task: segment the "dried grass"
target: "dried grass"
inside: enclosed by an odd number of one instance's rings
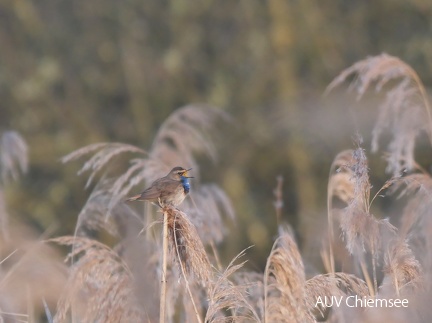
[[[210,263],[203,245],[199,237],[198,232],[185,213],[177,209],[167,206],[162,209],[162,212],[167,213],[169,236],[170,245],[173,255],[173,259],[179,260],[178,264],[184,268],[187,274],[191,275],[191,278],[198,280],[202,286],[207,286],[212,279],[212,272]]]
[[[427,172],[392,178],[372,197],[367,157],[359,142],[356,149],[344,151],[337,155],[330,168],[327,194],[330,256],[325,256],[330,273],[306,279],[302,258],[292,235],[282,228],[268,258],[264,274],[247,271],[242,263],[236,264],[244,252],[235,257],[224,271],[217,254],[216,245],[224,240],[226,230],[222,214],[234,220],[233,207],[227,195],[215,184],[199,184],[200,173],[196,156],[202,154],[213,160],[218,159],[213,133],[217,119],[228,119],[221,111],[195,105],[178,109],[161,126],[148,153],[131,145],[102,143],[84,147],[63,158],[65,162],[91,155],[78,173],[89,172],[88,185],[99,179],[78,217],[75,236],[54,238],[48,241],[73,247],[66,260],[70,261],[68,278],[64,276],[66,268],[48,256],[53,251],[45,244],[33,255],[24,248],[2,250],[3,259],[0,263],[0,319],[6,321],[5,311],[13,313],[13,320],[34,321],[39,312],[50,316],[50,309],[57,300],[57,309],[52,322],[154,322],[159,318],[160,322],[315,322],[320,319],[335,322],[376,322],[385,320],[393,322],[410,319],[420,322],[430,313],[429,305],[419,298],[430,299],[432,264],[432,223],[430,219],[432,181]],[[422,170],[414,161],[413,152],[415,140],[421,130],[431,129],[429,106],[423,87],[416,73],[399,59],[383,54],[357,63],[343,72],[329,86],[329,91],[353,74],[359,77],[352,83],[361,98],[374,83],[377,91],[387,90],[373,133],[372,146],[376,150],[385,130],[389,129],[393,136],[389,145],[388,170],[398,175],[405,169]],[[167,239],[171,252],[170,257],[161,256],[161,242],[155,239],[141,239],[139,231],[147,231],[138,214],[122,201],[132,188],[160,177],[179,164],[194,168],[195,181],[191,196],[182,206],[184,211],[171,207],[160,208],[166,219]],[[381,309],[350,311],[346,308],[334,309],[329,316],[326,308],[316,306],[318,297],[349,296],[410,297],[410,309],[392,312]],[[408,200],[401,219],[401,229],[396,237],[396,230],[388,221],[375,218],[370,208],[376,196],[389,187]],[[22,158],[26,150],[19,136],[8,134],[0,149],[11,152],[8,158],[1,160],[2,179],[13,179],[26,168]],[[346,272],[337,272],[335,262],[340,256],[338,249],[342,245],[335,230],[337,223],[352,262],[361,266],[365,280]],[[88,232],[104,230],[120,241],[113,250],[99,242],[84,237]],[[35,268],[46,274],[61,272],[56,294],[42,293],[46,280],[34,272]],[[279,178],[274,194],[277,220],[279,224],[283,205],[282,178]],[[121,175],[115,164],[125,153],[140,154]],[[211,264],[204,246],[211,246],[219,267],[219,273]],[[378,286],[377,272],[379,256],[384,257],[383,282]],[[5,208],[0,189],[0,222],[3,230],[6,226],[1,218]],[[373,284],[369,276],[368,255],[372,260]],[[166,290],[158,297],[157,289]],[[60,298],[59,285],[64,285]]]
[[[317,319],[321,316],[321,318],[325,318],[327,309],[320,306],[315,307],[320,296],[322,300],[325,297],[331,298],[332,296],[337,297],[353,295],[357,295],[361,297],[369,295],[368,286],[363,280],[353,275],[340,272],[332,274],[317,275],[306,281],[306,301],[311,312],[315,312]]]
[[[172,114],[168,118],[161,126],[154,140],[150,153],[150,159],[155,162],[154,166],[148,174],[151,181],[159,177],[158,174],[164,174],[177,165],[187,165],[197,171],[199,167],[193,154],[203,154],[215,161],[217,160],[216,148],[214,144],[214,127],[218,118],[227,121],[231,118],[221,110],[204,105],[188,105],[177,110]],[[154,170],[160,168],[160,173]]]
[[[400,298],[414,295],[420,292],[425,298],[429,293],[422,293],[425,280],[423,266],[431,264],[429,252],[432,245],[428,237],[432,231],[428,220],[429,216],[431,185],[430,177],[414,160],[414,150],[415,140],[421,131],[427,131],[430,139],[432,126],[430,115],[430,108],[423,85],[414,71],[398,58],[384,54],[358,62],[343,72],[328,86],[328,92],[354,74],[357,76],[350,86],[357,91],[359,100],[374,83],[377,92],[386,90],[385,100],[379,107],[379,113],[372,136],[372,150],[377,152],[379,139],[383,136],[385,130],[389,129],[392,136],[388,148],[387,160],[388,164],[387,170],[393,173],[394,177],[388,180],[371,200],[370,196],[371,186],[369,180],[367,161],[364,150],[359,147],[350,154],[348,150],[338,155],[332,165],[329,178],[328,199],[330,224],[333,223],[333,203],[334,196],[347,205],[345,208],[337,210],[341,213],[338,219],[345,239],[347,248],[360,262],[370,293],[371,289],[363,254],[370,251],[374,276],[374,290],[372,295],[383,298]],[[418,322],[424,321],[418,314],[419,301],[411,298],[409,309],[398,309],[392,310],[377,308],[365,311],[357,310],[340,309],[329,319],[333,322],[352,322],[355,317],[355,322],[380,322],[384,320],[399,322],[404,322],[408,319]],[[399,196],[409,197],[403,213],[398,238],[395,229],[387,220],[376,220],[370,210],[372,202],[383,191],[390,188],[389,193],[399,192]],[[316,291],[308,303],[312,304],[317,294],[332,295],[336,294],[334,277],[338,274],[332,274],[328,283],[320,278],[314,283]],[[384,266],[383,271],[385,275],[379,291],[377,287],[376,264],[382,248],[383,250]],[[406,170],[420,170],[424,173],[399,176]],[[418,255],[424,255],[418,261],[413,251],[413,246]],[[361,284],[365,294],[365,284]]]
[[[0,244],[0,307],[1,309],[0,316],[4,316],[5,322],[18,322],[21,320],[30,321],[44,313],[43,300],[50,306],[54,307],[66,280],[67,273],[67,269],[60,261],[60,254],[56,250],[45,244],[28,228],[23,226],[12,225],[9,229],[11,238],[8,242],[4,242]]]
[[[335,221],[338,225],[340,221],[336,221],[335,212],[333,204],[333,201],[337,199],[342,202],[346,206],[353,202],[355,196],[354,177],[355,176],[350,166],[354,164],[353,156],[354,150],[346,150],[339,153],[334,159],[330,168],[327,190],[327,204],[328,226],[329,253],[328,266],[329,272],[334,273],[336,270],[336,263],[341,257],[341,251],[335,254],[335,250],[340,249],[340,241],[336,238],[340,235],[335,235]]]
[[[260,322],[260,317],[248,300],[246,292],[250,283],[242,284],[236,284],[229,280],[229,277],[236,273],[246,263],[244,262],[236,265],[234,264],[237,260],[245,255],[245,249],[231,261],[227,268],[216,280],[213,284],[209,292],[209,302],[208,309],[206,313],[205,322],[233,322],[235,321]],[[232,315],[225,314],[230,311]]]
[[[233,209],[228,198],[222,190],[214,184],[199,186],[199,168],[195,155],[203,154],[213,160],[217,159],[214,130],[218,120],[226,120],[230,119],[224,112],[204,105],[189,105],[175,111],[161,126],[148,153],[140,148],[131,145],[118,143],[103,143],[93,144],[82,148],[62,158],[64,163],[76,160],[86,155],[93,154],[84,164],[78,173],[91,172],[86,186],[89,186],[105,168],[105,174],[98,186],[97,196],[103,196],[109,199],[108,204],[104,198],[103,207],[108,208],[104,212],[108,218],[112,214],[113,210],[121,204],[129,193],[131,189],[144,182],[148,184],[165,175],[169,170],[178,165],[187,165],[188,168],[192,167],[194,172],[194,202],[186,201],[186,208],[194,219],[199,219],[195,214],[200,215],[205,213],[207,221],[194,223],[200,228],[214,234],[210,236],[202,236],[217,244],[223,235],[222,214],[233,217]],[[136,158],[131,160],[129,168],[122,174],[111,179],[113,175],[108,172],[117,157],[125,153],[144,154],[146,158]],[[93,222],[84,219],[85,215],[92,213],[83,210],[81,219],[83,224]],[[86,206],[95,207],[95,203],[91,203]]]
[[[351,164],[344,166],[349,169],[353,177],[354,187],[354,195],[352,199],[344,210],[340,218],[340,228],[345,239],[347,249],[359,262],[366,280],[368,282],[371,295],[375,295],[378,289],[377,283],[376,262],[378,258],[378,252],[382,245],[382,241],[381,237],[389,234],[393,234],[396,230],[387,219],[377,220],[370,212],[371,201],[370,196],[371,185],[369,179],[367,160],[364,150],[359,146],[352,154]],[[370,252],[372,257],[373,289],[369,279],[363,254],[367,251]]]
[[[385,255],[385,265],[383,270],[386,275],[388,275],[388,279],[391,283],[396,294],[400,297],[401,292],[408,287],[412,290],[418,290],[422,281],[422,271],[420,263],[414,256],[409,246],[407,241],[399,240],[391,243],[388,250]],[[382,285],[385,286],[385,281]]]
[[[265,311],[264,308],[264,278],[262,273],[255,272],[251,271],[244,271],[240,272],[236,272],[233,278],[237,285],[246,287],[246,293],[249,304],[253,307],[254,311],[258,316],[260,322],[264,322]],[[242,313],[241,309],[239,313]]]
[[[73,319],[85,322],[136,322],[145,320],[145,316],[139,307],[135,298],[133,277],[127,266],[114,251],[99,242],[88,238],[66,236],[48,240],[57,244],[74,246],[71,252],[65,260],[80,258],[75,262],[71,264],[69,276],[64,291],[57,304],[57,312],[54,317],[54,322],[67,322],[69,310]]]
[[[354,164],[353,156],[354,152],[353,150],[346,150],[341,152],[336,156],[331,165],[330,170],[328,185],[328,202],[329,212],[333,209],[332,202],[333,198],[337,198],[341,201],[347,205],[354,199],[355,192],[354,183],[354,173],[350,166]]]
[[[407,170],[413,170],[415,165],[414,156],[415,139],[422,131],[426,131],[432,144],[432,121],[430,107],[424,86],[417,74],[410,66],[398,58],[386,54],[382,54],[377,56],[369,57],[354,64],[340,73],[327,87],[327,93],[342,83],[352,75],[357,75],[351,85],[351,89],[355,89],[359,99],[364,96],[368,88],[375,84],[375,89],[378,93],[388,87],[384,101],[378,108],[379,114],[372,135],[372,150],[376,152],[379,148],[379,140],[387,128],[391,132],[392,138],[387,147],[389,153],[387,158],[388,164],[387,171],[397,176]]]
[[[432,178],[427,174],[415,173],[399,178],[394,184],[390,192],[394,194],[398,192],[398,197],[407,196],[410,198],[405,207],[401,218],[400,229],[402,236],[407,236],[409,232],[413,230],[415,225],[419,230],[427,224],[432,204]]]
[[[92,171],[87,181],[86,186],[87,187],[91,184],[95,176],[116,157],[124,153],[138,153],[145,154],[146,152],[139,148],[132,145],[121,143],[95,143],[97,144],[92,144],[79,149],[63,157],[61,160],[63,163],[67,163],[73,161],[91,153],[95,153],[90,159],[86,161],[82,167],[78,172],[78,176],[88,171]]]
[[[432,223],[431,210],[432,204],[431,200],[432,194],[432,181],[430,175],[417,173],[408,175],[395,181],[391,191],[392,194],[398,194],[399,198],[404,197],[406,201],[400,220],[399,228],[399,233],[400,239],[409,241],[410,247],[421,263],[423,269],[427,272],[431,272],[432,268],[432,257],[427,256],[432,247],[432,240],[431,236],[432,228]]]
[[[183,208],[190,218],[192,222],[196,227],[202,241],[206,245],[216,244],[221,243],[226,233],[222,215],[224,215],[234,221],[234,210],[229,198],[223,190],[217,184],[203,184],[195,189],[191,194],[191,198],[185,201]]]
[[[315,321],[306,303],[305,276],[303,264],[300,254],[294,241],[291,235],[286,232],[282,231],[274,244],[271,252],[268,258],[266,268],[264,275],[265,297],[265,322],[299,322],[303,323]]]
[[[105,188],[110,186],[113,180],[109,180],[101,179],[93,190],[78,216],[77,222],[75,230],[75,235],[86,236],[91,232],[104,230],[115,237],[126,237],[125,227],[128,226],[129,221],[130,222],[137,224],[143,223],[139,215],[125,203],[120,203],[115,205],[110,208],[110,204],[112,199],[111,195],[107,192]]]
[[[340,218],[340,227],[346,239],[346,244],[347,248],[351,254],[358,254],[365,251],[365,246],[374,254],[380,244],[380,230],[386,230],[393,231],[395,230],[388,220],[377,220],[374,216],[370,214],[370,191],[371,187],[368,172],[367,159],[363,149],[360,147],[352,151],[352,158],[348,161],[351,163],[341,166],[352,176],[351,178],[353,189],[353,196],[350,200],[347,206],[343,211],[343,215]]]

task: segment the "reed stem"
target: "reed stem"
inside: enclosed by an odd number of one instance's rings
[[[160,294],[160,318],[159,322],[164,323],[166,314],[166,283],[167,283],[166,279],[167,265],[168,243],[168,212],[164,210],[163,214],[164,218],[163,223],[163,244],[162,267],[161,287]]]

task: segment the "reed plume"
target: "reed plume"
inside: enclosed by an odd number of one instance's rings
[[[305,276],[303,263],[295,242],[290,234],[284,231],[281,231],[278,238],[275,242],[268,258],[264,275],[265,318],[264,322],[316,322],[306,303]]]
[[[187,274],[199,281],[202,286],[208,285],[212,278],[212,272],[210,263],[203,245],[196,229],[185,213],[177,209],[168,206],[163,208],[162,212],[167,213],[170,246],[173,254],[173,259],[178,260],[178,264],[183,268]]]
[[[406,241],[416,257],[418,258],[424,270],[429,274],[432,270],[432,257],[428,254],[432,247],[432,241],[430,233],[432,229],[431,212],[432,180],[429,174],[423,173],[414,173],[398,179],[394,184],[390,192],[400,198],[404,197],[406,202],[400,218],[399,231],[399,236],[402,241]]]
[[[379,113],[372,134],[372,151],[378,151],[380,139],[388,128],[392,138],[387,147],[389,153],[387,157],[387,171],[396,176],[401,175],[405,170],[412,171],[415,165],[414,154],[415,140],[422,131],[426,132],[432,145],[432,124],[431,109],[424,86],[416,72],[407,64],[398,58],[385,54],[369,57],[354,64],[340,73],[327,87],[327,93],[342,83],[352,75],[356,76],[350,87],[356,91],[358,99],[362,98],[368,89],[375,84],[376,93],[387,89],[384,100],[378,107]]]
[[[337,297],[345,297],[351,295],[357,295],[361,297],[369,295],[367,284],[361,279],[354,275],[340,272],[329,274],[325,274],[317,275],[307,280],[305,285],[306,293],[306,301],[309,309],[315,316],[317,320],[326,319],[328,309],[321,306],[316,306],[319,298],[323,299],[325,297],[331,298],[332,296]]]
[[[248,299],[247,289],[251,286],[251,282],[237,283],[237,284],[229,279],[232,276],[240,269],[242,268],[246,261],[239,264],[234,264],[237,260],[245,255],[245,250],[244,250],[234,258],[227,267],[222,274],[219,275],[212,285],[209,292],[209,303],[204,322],[214,323],[219,322],[260,322],[261,320],[259,315],[252,304]],[[231,312],[231,315],[225,314]]]
[[[42,316],[44,312],[43,302],[53,309],[62,291],[67,274],[67,268],[60,262],[61,256],[55,249],[43,242],[44,237],[36,237],[34,232],[30,228],[12,223],[8,230],[11,238],[7,241],[0,243],[0,307],[2,311],[0,313],[0,318],[3,317],[5,322],[11,322],[30,321]]]
[[[378,253],[382,242],[381,237],[388,233],[393,234],[396,230],[387,219],[378,220],[371,214],[370,209],[371,205],[370,192],[371,187],[369,179],[367,160],[364,150],[359,147],[353,151],[350,163],[342,167],[349,169],[353,177],[352,179],[354,187],[354,195],[352,200],[348,204],[340,218],[340,227],[346,242],[346,247],[349,252],[358,258],[365,278],[369,285],[371,295],[375,295],[377,291],[376,264],[378,257]],[[369,279],[364,260],[364,254],[366,250],[370,252],[372,257],[373,285],[373,289]]]
[[[409,287],[413,291],[421,288],[422,276],[422,271],[420,263],[414,256],[408,244],[408,241],[398,240],[391,243],[388,250],[385,255],[384,262],[385,260],[384,273],[387,275],[384,279],[383,286],[385,286],[386,282],[392,285],[398,297],[400,297],[401,291],[403,291]]]
[[[329,248],[328,271],[332,273],[336,272],[336,257],[344,259],[348,258],[344,254],[344,250],[340,246],[340,242],[335,238],[340,236],[340,234],[335,235],[335,223],[340,224],[340,219],[335,219],[335,215],[341,214],[335,212],[333,202],[336,201],[345,207],[353,201],[355,188],[354,181],[354,173],[348,165],[353,165],[353,150],[346,150],[339,153],[334,159],[330,168],[327,190],[327,204]]]
[[[90,185],[98,175],[104,174],[98,185],[97,195],[103,195],[110,198],[105,212],[106,218],[110,216],[114,208],[123,202],[125,197],[131,189],[144,182],[148,184],[164,175],[172,168],[179,165],[186,165],[193,168],[194,176],[194,201],[184,201],[184,209],[191,214],[191,218],[196,226],[200,228],[199,232],[211,228],[212,235],[202,236],[216,243],[220,241],[223,234],[222,213],[233,218],[233,209],[227,195],[215,184],[199,185],[199,167],[195,157],[196,154],[203,154],[215,162],[217,158],[214,130],[218,120],[229,120],[228,116],[220,110],[203,105],[188,105],[173,112],[162,125],[156,135],[151,148],[147,151],[131,145],[119,143],[99,143],[90,145],[77,150],[62,158],[63,163],[69,162],[93,154],[84,164],[78,172],[78,176],[88,171],[90,174],[86,186]],[[121,161],[120,157],[127,153],[139,156],[130,160],[130,165],[123,173],[116,176],[117,172],[114,168]],[[93,208],[94,204],[88,202],[82,212],[81,223],[88,223],[84,219],[85,214],[92,214],[91,209],[88,213],[85,209],[89,207]],[[216,207],[207,208],[209,204]],[[203,218],[202,213],[209,214]],[[202,218],[210,222],[202,222]],[[148,226],[152,221],[147,221]]]
[[[54,322],[67,322],[68,312],[74,320],[86,322],[136,322],[145,320],[145,316],[137,302],[134,291],[134,279],[128,267],[115,252],[102,243],[91,239],[80,237],[65,236],[48,240],[61,245],[69,245],[74,247],[65,260],[79,259],[70,266],[69,276],[62,295],[58,301]]]

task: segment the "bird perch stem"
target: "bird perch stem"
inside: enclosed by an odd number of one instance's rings
[[[168,243],[168,211],[163,212],[164,217],[163,226],[163,238],[162,273],[161,281],[160,300],[160,318],[159,323],[165,323],[166,299],[166,283],[167,283],[166,279],[167,265]]]

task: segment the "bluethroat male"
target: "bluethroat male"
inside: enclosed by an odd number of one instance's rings
[[[140,194],[130,197],[125,201],[148,201],[158,203],[159,206],[171,205],[175,207],[181,204],[190,190],[189,178],[193,178],[186,175],[192,169],[185,169],[182,167],[174,167],[166,176],[156,180],[145,190]]]

